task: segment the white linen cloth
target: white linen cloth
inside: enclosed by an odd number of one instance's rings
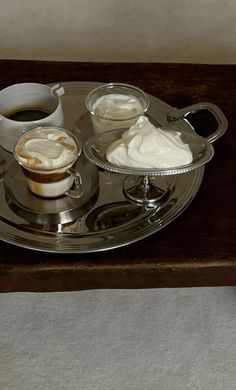
[[[236,288],[232,287],[211,288],[146,289],[142,290],[102,290],[56,293],[20,293],[0,294],[0,390],[156,390],[236,390]]]

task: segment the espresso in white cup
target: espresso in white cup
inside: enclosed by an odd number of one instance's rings
[[[75,170],[74,166],[81,152],[81,145],[75,136],[71,132],[59,127],[41,127],[25,132],[18,140],[14,149],[14,157],[21,167],[30,191],[39,196],[49,198],[53,198],[58,197],[64,194],[77,198],[82,196],[82,187],[81,178],[79,172]],[[70,188],[74,185],[74,189]]]
[[[37,83],[18,83],[10,86],[0,91],[0,145],[8,151],[13,152],[14,146],[17,139],[26,131],[39,126],[58,126],[60,127],[64,125],[64,118],[62,105],[60,97],[64,94],[64,89],[58,85],[51,87]]]

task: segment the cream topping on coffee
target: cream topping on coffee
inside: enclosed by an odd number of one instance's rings
[[[123,133],[121,138],[110,145],[106,152],[106,157],[109,162],[115,165],[122,166],[142,168],[168,168],[180,166],[191,163],[193,158],[189,145],[184,143],[181,139],[179,133],[160,129],[151,124],[147,117],[141,116],[131,128]]]
[[[78,154],[78,149],[76,143],[72,137],[70,137],[68,133],[62,130],[53,128],[41,128],[43,129],[27,132],[22,136],[18,142],[15,149],[15,155],[18,161],[24,165],[32,169],[52,169],[64,167],[74,161]]]
[[[109,94],[101,97],[97,99],[92,108],[95,114],[101,117],[111,119],[117,120],[122,119],[128,119],[136,116],[143,112],[143,108],[141,104],[138,99],[134,96],[130,95],[118,94]]]

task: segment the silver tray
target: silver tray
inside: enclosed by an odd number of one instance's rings
[[[175,220],[189,205],[197,193],[201,184],[204,172],[204,166],[188,173],[156,178],[159,184],[170,187],[170,195],[161,208],[146,209],[128,201],[122,193],[122,185],[125,175],[105,171],[94,166],[82,155],[79,159],[78,165],[85,184],[85,193],[79,203],[63,200],[59,200],[52,204],[48,201],[43,201],[29,198],[21,173],[14,161],[11,154],[1,148],[0,153],[2,158],[0,164],[1,181],[0,186],[0,239],[4,241],[18,246],[40,251],[64,253],[80,253],[93,252],[112,249],[132,243],[159,231]],[[101,84],[90,82],[67,82],[58,84],[64,87],[65,94],[62,98],[65,117],[65,127],[72,130],[85,143],[93,134],[92,126],[84,104],[84,100],[89,91]],[[177,130],[182,129],[190,132],[194,132],[193,126],[184,118],[168,122],[167,115],[173,107],[150,95],[150,105],[147,114],[155,124]],[[59,220],[57,210],[59,210]]]

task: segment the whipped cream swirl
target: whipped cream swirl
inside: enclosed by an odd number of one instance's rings
[[[157,128],[151,124],[147,117],[141,116],[129,130],[125,131],[120,139],[111,144],[106,151],[106,157],[109,162],[115,165],[139,168],[146,168],[150,169],[155,168],[169,168],[176,167],[191,163],[193,158],[189,145],[182,141],[178,132],[173,132],[159,128]]]
[[[67,132],[60,129],[52,128],[43,128],[38,130],[26,132],[20,139],[17,144],[15,150],[15,155],[18,161],[24,165],[32,169],[54,169],[63,167],[75,160],[78,154],[78,149],[75,141]]]

